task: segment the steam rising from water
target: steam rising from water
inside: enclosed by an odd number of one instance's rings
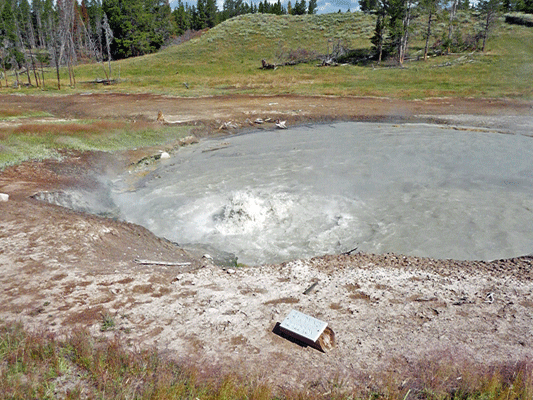
[[[252,189],[234,191],[228,194],[208,196],[186,204],[177,209],[173,237],[184,237],[187,241],[199,243],[216,243],[219,248],[230,249],[240,255],[239,259],[248,262],[259,260],[263,262],[310,256],[325,253],[336,253],[344,251],[358,240],[366,229],[358,220],[356,216],[362,209],[361,203],[337,196],[327,199],[320,196],[303,196],[299,194]],[[242,257],[242,254],[252,254],[253,258]]]
[[[533,139],[528,137],[475,132],[463,132],[432,125],[408,125],[341,123],[328,126],[303,127],[282,131],[253,133],[216,140],[209,140],[181,150],[171,159],[161,161],[156,170],[135,182],[136,191],[113,196],[124,218],[147,227],[155,233],[181,243],[204,243],[236,254],[241,262],[255,264],[348,251],[359,245],[359,250],[378,253],[391,252],[441,258],[488,259],[511,257],[533,252]]]

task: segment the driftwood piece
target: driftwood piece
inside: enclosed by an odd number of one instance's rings
[[[344,255],[350,255],[358,249],[358,246],[346,252],[342,253]]]
[[[175,121],[170,121],[166,119],[161,110],[160,112],[159,110],[157,118],[157,122],[161,123],[165,125],[171,125],[180,124],[184,121],[179,120]]]
[[[338,63],[333,59],[330,58],[323,60],[321,64],[317,65],[320,67],[338,66]]]
[[[85,81],[80,83],[87,84],[98,84],[109,85],[113,85],[118,83],[118,80],[116,79],[109,79],[95,78],[97,79],[90,81]]]
[[[173,266],[184,266],[191,265],[191,262],[174,262],[158,261],[139,259],[134,259],[135,263],[143,265],[152,265]]]
[[[318,284],[319,282],[317,281],[315,282],[308,288],[302,293],[305,295],[307,295],[311,293],[315,288]]]

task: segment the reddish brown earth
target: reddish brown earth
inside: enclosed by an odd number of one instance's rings
[[[129,345],[153,345],[169,356],[199,366],[201,371],[236,370],[250,377],[285,387],[317,388],[325,392],[340,384],[348,386],[392,365],[410,367],[419,359],[446,356],[459,363],[465,360],[485,364],[522,360],[533,356],[533,257],[526,257],[488,262],[471,262],[428,259],[391,254],[379,255],[364,254],[334,255],[250,268],[221,269],[136,225],[75,212],[30,198],[35,193],[74,186],[98,190],[94,174],[112,173],[107,166],[123,166],[141,156],[141,152],[124,154],[71,154],[63,161],[27,162],[0,172],[0,192],[9,194],[9,201],[0,203],[0,319],[7,321],[20,320],[29,327],[64,332],[76,327],[86,327],[96,335],[117,335]],[[47,111],[60,118],[122,118],[155,121],[159,110],[170,120],[199,124],[196,135],[216,134],[221,123],[232,121],[243,127],[259,117],[286,120],[288,124],[332,120],[377,120],[392,119],[433,121],[473,115],[481,128],[494,128],[491,117],[531,117],[532,103],[512,100],[452,99],[413,101],[382,99],[278,96],[272,97],[234,97],[187,99],[148,95],[99,94],[45,97],[21,96],[0,96],[0,107]],[[336,348],[326,353],[300,346],[272,333],[275,324],[282,321],[292,308],[328,322],[336,334]],[[191,263],[181,266],[144,266],[134,262],[138,259]],[[117,324],[111,331],[101,332],[103,314],[111,316]],[[302,294],[314,281],[319,283],[309,294]],[[478,122],[486,118],[488,126]]]
[[[181,98],[148,94],[92,94],[88,93],[68,96],[0,96],[0,107],[47,111],[57,117],[68,118],[119,118],[155,120],[159,111],[183,122],[202,122],[212,127],[218,127],[221,122],[233,121],[245,125],[247,119],[253,120],[258,117],[286,120],[291,123],[332,120],[354,120],[413,119],[420,120],[422,116],[429,120],[448,115],[510,116],[517,115],[531,115],[533,102],[507,99],[479,99],[469,98],[463,99],[441,98],[408,101],[388,98],[328,97],[323,96],[307,97],[286,95],[282,96],[254,96],[238,95],[217,97]]]

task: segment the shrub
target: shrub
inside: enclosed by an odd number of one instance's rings
[[[533,27],[533,15],[531,14],[517,13],[507,13],[509,14],[505,14],[505,22],[509,24],[513,24],[526,26],[529,27]]]

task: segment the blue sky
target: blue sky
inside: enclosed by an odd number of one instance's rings
[[[318,0],[318,9],[317,13],[327,13],[336,12],[340,9],[343,13],[348,10],[354,11],[358,9],[358,0]],[[217,5],[219,10],[222,10],[224,0],[217,0]],[[190,0],[186,1],[182,0],[186,3],[192,4],[196,4],[196,0]],[[177,5],[177,1],[173,2],[172,0],[170,2],[171,7],[173,8]],[[287,6],[288,0],[281,0],[281,2],[286,8]],[[267,0],[272,3],[277,2],[277,0]],[[252,0],[257,4],[259,3],[259,0]],[[294,5],[295,0],[291,0],[291,3]],[[251,0],[244,0],[249,3]],[[307,3],[310,0],[306,0]]]

